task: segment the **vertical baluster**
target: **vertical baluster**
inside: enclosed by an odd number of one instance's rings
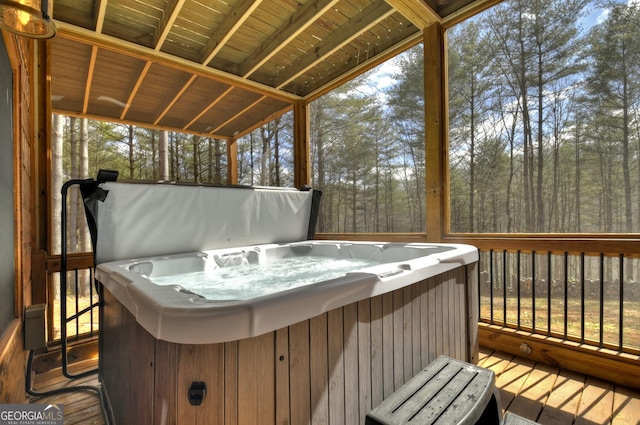
[[[521,252],[522,251],[518,250],[516,259],[517,263],[517,318],[517,329],[520,330],[521,328]]]
[[[89,279],[88,283],[89,289],[89,295],[90,303],[94,304],[93,303],[93,299],[94,295],[93,290],[93,269],[91,268],[88,270],[89,274]],[[95,331],[94,328],[94,308],[91,308],[89,313],[90,317],[90,335],[93,336]]]
[[[507,281],[506,277],[507,273],[507,251],[503,250],[502,262],[503,270],[503,279],[502,277],[503,285],[503,323],[506,327],[507,321]]]
[[[532,274],[531,280],[532,278],[531,286],[532,308],[532,330],[534,334],[536,330],[536,293],[535,289],[536,285],[536,251],[532,251],[532,262],[531,260],[532,267],[531,276]]]
[[[490,323],[494,325],[494,308],[493,285],[493,249],[489,250],[489,277],[490,299]]]
[[[78,312],[80,311],[79,304],[79,296],[80,290],[79,273],[77,267],[74,271],[75,277],[75,315],[74,313],[75,319],[75,339],[77,342],[78,338],[80,325],[79,316]]]
[[[551,293],[552,289],[551,282],[552,275],[551,271],[552,267],[552,256],[550,250],[547,253],[547,335],[550,336],[551,334],[551,315],[552,311],[551,310]]]
[[[580,255],[581,283],[581,343],[584,343],[585,339],[585,255],[583,251]]]
[[[618,349],[621,353],[623,351],[624,343],[624,254],[619,254],[619,339],[618,337],[619,345]]]
[[[603,346],[604,336],[603,330],[604,322],[604,279],[605,273],[604,254],[601,253],[599,257],[599,272],[600,286],[599,309],[599,345],[602,349]]]
[[[569,289],[568,282],[569,271],[568,270],[568,253],[564,251],[564,311],[564,324],[563,322],[564,330],[564,339],[567,340],[568,334],[568,300],[569,296],[568,289]]]

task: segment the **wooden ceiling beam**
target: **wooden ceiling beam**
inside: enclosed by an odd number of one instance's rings
[[[97,57],[98,47],[93,45],[92,50],[88,68],[84,94],[83,107],[82,112],[87,114],[90,97],[91,88],[94,74],[95,70],[95,65]]]
[[[129,42],[102,34],[96,34],[95,32],[60,21],[55,21],[58,32],[58,37],[84,44],[106,49],[121,54],[156,63],[185,72],[191,73],[223,83],[237,86],[255,93],[264,94],[286,102],[291,102],[301,99],[300,96],[285,92],[269,86],[242,78],[195,62]]]
[[[286,22],[274,33],[242,64],[239,74],[245,77],[250,76],[265,63],[304,31],[336,4],[340,0],[319,0],[318,2],[314,1],[310,1],[296,11],[287,22]]]
[[[155,32],[153,42],[154,50],[158,51],[160,50],[170,31],[186,0],[170,0],[168,3],[166,8]]]
[[[291,104],[286,106],[280,110],[273,113],[261,121],[260,121],[238,133],[233,135],[234,140],[244,136],[259,128],[268,123],[290,111],[294,108],[293,104]]]
[[[106,14],[106,11],[108,0],[97,0],[96,10],[97,10],[95,18],[95,33],[102,33],[105,18]]]
[[[396,11],[383,1],[380,1],[373,4],[356,16],[346,22],[337,30],[332,32],[330,36],[316,45],[313,53],[302,56],[288,67],[293,71],[284,76],[276,88],[280,89],[288,84],[346,45],[377,24],[391,15]]]
[[[236,114],[231,117],[216,128],[212,130],[212,134],[219,130],[240,117],[256,106],[268,97],[264,96],[263,96],[258,99],[246,107]]]
[[[222,24],[218,26],[201,52],[201,64],[206,65],[212,60],[227,42],[244,23],[257,8],[261,4],[262,0],[242,0],[239,5],[234,8],[230,14],[228,14]]]
[[[436,22],[441,22],[441,17],[422,0],[385,0],[388,4],[394,8],[412,23],[422,30]]]
[[[220,95],[216,98],[206,107],[201,110],[187,125],[182,128],[186,130],[196,122],[207,112],[216,105],[223,99],[236,87],[230,86]]]
[[[154,122],[154,125],[158,125],[158,124],[171,109],[184,93],[193,83],[198,77],[195,73],[189,79],[176,94],[157,118]]]
[[[120,124],[137,126],[145,128],[170,131],[174,132],[179,131],[183,133],[203,136],[226,141],[228,141],[232,138],[224,135],[217,135],[199,131],[184,130],[180,130],[174,127],[159,125],[155,125],[152,123],[133,120],[120,120],[116,117],[108,117],[101,115],[77,112],[77,111],[61,109],[52,107],[51,113],[63,115],[71,117],[85,118],[99,121],[120,123]]]
[[[151,66],[151,62],[147,61],[136,82],[134,86],[131,91],[125,106],[121,114],[120,118],[121,120],[125,119],[127,113],[129,109],[131,104],[143,82]]]

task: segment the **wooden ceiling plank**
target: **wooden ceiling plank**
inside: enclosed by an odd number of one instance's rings
[[[108,0],[97,0],[97,9],[95,29],[96,33],[101,34],[103,29],[107,6]]]
[[[263,100],[267,98],[266,96],[261,96],[261,97],[233,116],[213,130],[212,130],[211,134],[215,133],[216,132],[222,128],[247,112],[263,101]]]
[[[211,37],[201,52],[201,64],[206,66],[216,55],[228,41],[244,23],[259,6],[262,0],[242,0],[238,6],[229,14]]]
[[[106,35],[96,34],[92,31],[61,21],[55,21],[58,32],[57,37],[102,48],[139,59],[159,63],[177,70],[191,73],[223,83],[237,86],[255,93],[266,94],[274,98],[289,102],[301,99],[298,95],[288,93],[260,83],[244,79],[235,75],[162,52]]]
[[[322,0],[318,1],[309,1],[301,8],[282,26],[253,53],[243,64],[240,73],[243,77],[248,77],[293,40],[336,4],[340,0]]]
[[[339,30],[333,31],[329,37],[318,44],[315,49],[315,54],[309,54],[301,57],[288,68],[294,71],[289,73],[283,79],[281,83],[276,86],[279,90],[331,55],[389,16],[396,12],[386,2],[378,2],[344,24]]]
[[[422,30],[436,22],[441,22],[442,20],[438,14],[422,0],[385,0],[388,4],[394,8],[404,16],[412,23]]]
[[[131,105],[149,70],[152,64],[151,62],[147,61],[136,82],[132,90],[131,91],[128,99],[122,113],[120,117],[121,120],[124,120],[129,109]]]
[[[170,110],[173,106],[180,98],[183,94],[195,80],[199,75],[193,74],[189,79],[183,86],[169,103],[158,117],[152,124],[157,125],[162,119]]]
[[[187,125],[182,128],[186,130],[190,127],[196,122],[206,113],[217,104],[227,96],[235,87],[231,86],[228,88],[205,108],[192,119]]]
[[[87,113],[89,103],[91,88],[95,70],[95,65],[97,56],[98,48],[97,46],[93,46],[92,48],[90,60],[88,69],[87,73],[87,77],[85,87],[85,94],[83,104],[83,113]]]
[[[176,19],[185,3],[185,0],[173,0],[168,3],[167,7],[164,11],[163,16],[154,35],[153,45],[155,50],[159,51],[171,30],[174,24]]]

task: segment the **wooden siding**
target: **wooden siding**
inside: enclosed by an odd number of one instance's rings
[[[2,336],[0,340],[0,402],[20,403],[25,401],[25,393],[24,366],[26,359],[22,338],[22,319],[24,308],[32,303],[31,264],[31,255],[35,238],[34,224],[36,219],[33,215],[35,208],[35,200],[32,195],[35,178],[34,168],[36,147],[39,141],[35,136],[35,117],[37,113],[34,109],[38,95],[34,80],[39,77],[33,74],[35,55],[40,45],[31,40],[3,32],[2,34],[12,68],[14,88],[13,93],[13,112],[14,180],[13,184],[15,225],[14,230],[15,282],[14,298],[16,319],[5,329],[0,329]]]
[[[156,340],[136,323],[134,317],[105,289],[102,329],[101,372],[104,388],[111,402],[117,423],[176,423],[180,420],[195,424],[270,424],[280,423],[301,424],[361,424],[367,412],[442,353],[467,361],[477,361],[477,346],[475,326],[474,297],[470,297],[469,285],[475,285],[475,266],[462,267],[402,289],[335,309],[316,317],[257,337],[217,344],[185,345]],[[205,382],[207,387],[206,399],[201,406],[190,406],[186,392],[193,382]]]

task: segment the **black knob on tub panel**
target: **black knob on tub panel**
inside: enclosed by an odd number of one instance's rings
[[[194,406],[198,406],[201,405],[205,398],[206,394],[206,386],[205,382],[193,382],[189,388],[188,395],[189,403]]]

